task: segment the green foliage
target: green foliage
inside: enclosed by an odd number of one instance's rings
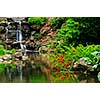
[[[0,63],[0,72],[4,71],[5,68],[9,66],[12,66],[10,67],[14,68],[17,66],[14,64],[12,64]]]
[[[98,77],[99,82],[100,80],[100,73],[99,71],[97,78]]]
[[[4,48],[1,44],[0,46],[0,56],[11,53],[15,53],[17,51],[15,49],[9,50],[4,49]]]
[[[4,45],[5,43],[6,42],[0,41],[0,45]]]
[[[65,25],[60,28],[62,29],[58,29],[57,34],[56,40],[57,39],[58,40],[62,40],[60,39],[64,40],[65,43],[66,41],[66,45],[70,45],[69,44],[74,42],[74,44],[78,43],[74,40],[77,40],[79,38],[80,32],[78,29],[79,24],[80,23],[73,20],[75,19],[71,18],[68,18]]]
[[[51,18],[51,21],[50,19],[49,23],[52,27],[59,28],[60,28],[63,23],[65,22],[66,18],[64,17],[53,17],[55,18]]]
[[[28,20],[28,22],[32,24],[41,25],[45,23],[46,21],[46,17],[29,17]]]
[[[99,32],[100,30],[100,18],[92,17],[78,17],[76,18],[75,16],[74,20],[79,22],[79,28],[78,28],[80,32],[80,34],[79,39],[80,43],[84,44],[88,43],[89,44],[94,44],[92,43],[96,44],[100,43],[100,41],[98,37],[100,36]]]
[[[36,33],[38,32],[34,33],[34,39],[39,39],[40,35],[40,33]]]
[[[66,45],[72,44],[72,45],[76,46],[79,44],[77,43],[82,44],[85,46],[88,44],[98,44],[100,43],[100,39],[97,37],[100,37],[99,30],[100,32],[100,18],[96,18],[92,17],[94,18],[90,17],[92,18],[87,17],[89,18],[85,17],[69,17],[71,18],[66,18],[66,21],[64,23],[66,24],[62,25],[62,27],[58,29],[57,34],[57,40],[59,40],[63,39],[66,43]]]
[[[58,44],[55,46],[54,47],[52,43],[50,47],[53,47],[51,48],[55,50],[54,54],[56,55],[65,54],[65,57],[66,61],[73,60],[77,61],[81,58],[84,57],[88,57],[92,60],[93,60],[93,56],[94,55],[90,54],[96,51],[100,51],[100,45],[88,45],[85,47],[81,44],[80,43],[77,47],[69,46],[64,45],[64,43],[60,43]]]

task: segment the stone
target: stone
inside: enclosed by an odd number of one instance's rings
[[[4,29],[4,27],[2,26],[0,26],[0,31],[1,33]]]
[[[46,53],[48,50],[49,49],[45,46],[41,46],[43,47],[40,47],[39,52]]]
[[[80,58],[79,60],[79,64],[84,65],[86,65],[86,63],[84,58]]]
[[[7,56],[3,56],[3,59],[6,60],[9,58]]]
[[[17,52],[13,55],[16,55],[14,56],[18,58],[22,57],[22,53],[21,52]]]
[[[4,61],[4,63],[8,63],[8,61]]]
[[[4,61],[1,57],[0,60],[0,62],[3,62]]]
[[[77,68],[78,66],[78,62],[76,62],[73,64],[73,68]]]
[[[22,56],[22,59],[23,61],[28,59],[28,57],[26,56]]]
[[[8,61],[8,64],[11,64],[12,62],[12,60]]]
[[[12,58],[10,54],[7,54],[6,57],[11,58]]]

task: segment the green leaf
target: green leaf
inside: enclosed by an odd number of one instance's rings
[[[100,71],[97,76],[99,81],[100,81]]]
[[[92,67],[92,68],[96,69],[98,66],[98,64],[97,64]]]

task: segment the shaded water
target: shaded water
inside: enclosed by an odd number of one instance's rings
[[[46,76],[45,77],[44,73],[41,72],[41,68],[39,67],[34,66],[36,65],[32,65],[31,61],[27,60],[25,61],[19,61],[15,63],[17,63],[14,68],[9,64],[8,66],[4,67],[4,72],[3,70],[0,74],[0,83],[33,83],[31,82],[35,83],[33,82],[37,83],[48,82],[48,80]]]

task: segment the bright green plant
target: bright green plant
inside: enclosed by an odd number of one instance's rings
[[[90,71],[97,71],[98,69],[99,67],[100,69],[100,52],[96,51],[94,53],[93,51],[90,55],[93,57],[91,58],[88,57],[90,56],[86,57],[82,57],[82,59],[84,59],[86,65],[92,65],[90,67]],[[100,71],[97,76],[99,81],[100,81]]]
[[[73,18],[69,18],[69,20],[68,18],[65,25],[60,28],[62,29],[58,29],[57,34],[56,40],[57,38],[57,40],[61,40],[62,39],[66,44],[67,45],[71,44],[69,43],[74,43],[75,44],[77,39],[79,38],[80,32],[78,28],[79,24],[79,22],[74,21],[74,19]]]
[[[97,78],[98,77],[99,82],[100,80],[100,73],[99,71]]]
[[[1,63],[0,64],[0,72],[4,71],[5,68],[9,66],[13,67],[11,68],[16,68],[16,66],[17,65],[13,64]]]
[[[99,33],[100,29],[100,18],[96,18],[88,17],[89,18],[85,17],[69,17],[71,18],[66,18],[66,21],[64,21],[64,25],[62,25],[62,27],[58,29],[57,34],[57,40],[59,40],[63,39],[66,43],[66,45],[72,44],[72,45],[76,46],[79,44],[77,43],[82,44],[85,46],[88,44],[99,44],[100,42],[99,38],[98,38],[100,35]]]
[[[10,50],[6,50],[1,44],[0,47],[0,56],[11,53],[15,53],[17,51],[14,49]]]
[[[46,21],[46,17],[29,17],[28,20],[28,22],[32,24],[41,25],[45,23]]]
[[[40,33],[36,33],[38,32],[34,33],[34,39],[39,39],[40,35]]]

